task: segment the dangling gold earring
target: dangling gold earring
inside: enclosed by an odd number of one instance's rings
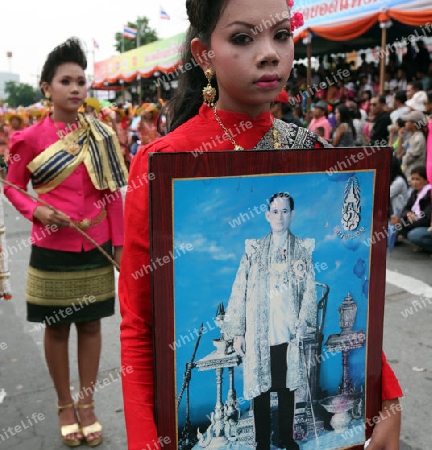
[[[50,97],[51,97],[49,92],[46,92],[45,95],[46,99],[48,99],[49,101]]]
[[[211,81],[215,75],[214,69],[210,68],[204,71],[204,73],[208,81],[208,85],[204,87],[202,92],[204,101],[208,106],[213,107],[217,92],[215,88],[211,85]]]

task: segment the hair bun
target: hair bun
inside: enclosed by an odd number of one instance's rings
[[[197,30],[201,31],[206,29],[207,25],[209,21],[209,14],[211,14],[211,9],[210,2],[213,0],[186,0],[186,7],[187,13],[191,26]]]

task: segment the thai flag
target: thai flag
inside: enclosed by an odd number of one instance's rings
[[[163,20],[170,20],[170,16],[169,15],[161,5],[160,10],[160,18]]]
[[[123,35],[125,37],[131,39],[135,39],[137,35],[137,29],[132,27],[124,26]]]

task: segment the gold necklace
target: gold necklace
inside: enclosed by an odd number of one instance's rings
[[[76,129],[68,132],[67,134],[65,130],[60,130],[56,122],[53,120],[54,125],[57,130],[57,134],[62,142],[64,143],[64,151],[72,155],[72,156],[76,156],[80,152],[81,148],[78,142],[78,139],[71,137],[71,133],[79,129],[79,124]],[[72,125],[68,125],[66,128],[69,126],[71,129]]]
[[[233,145],[235,151],[239,151],[244,150],[244,148],[236,143],[236,142],[229,131],[222,122],[218,114],[216,109],[216,105],[213,105],[213,109],[214,115],[217,121],[225,133],[228,137],[230,141]],[[273,145],[275,149],[280,149],[281,147],[280,138],[279,133],[275,126],[274,119],[274,117],[272,123],[272,127],[273,141],[274,141]]]

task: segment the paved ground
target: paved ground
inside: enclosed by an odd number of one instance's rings
[[[29,249],[22,245],[10,259],[14,299],[9,302],[0,302],[0,449],[17,450],[52,450],[64,448],[59,437],[56,413],[56,399],[46,367],[43,354],[43,332],[25,320],[25,307],[24,292]],[[430,325],[432,320],[432,259],[428,255],[413,253],[411,246],[406,244],[395,249],[388,259],[388,278],[386,304],[384,348],[405,392],[403,402],[404,416],[400,450],[430,450],[432,446],[430,434],[431,419],[432,365],[432,334]],[[119,312],[115,316],[103,321],[103,350],[99,378],[111,380],[108,385],[95,394],[99,419],[105,427],[105,442],[98,448],[102,450],[127,449],[125,433],[121,389],[118,373],[120,367],[119,354]],[[29,237],[30,224],[16,213],[12,206],[5,205],[8,246]],[[74,339],[71,339],[72,368],[76,367]],[[77,392],[77,372],[72,369],[72,384]],[[7,433],[8,426],[20,431],[11,435]]]

